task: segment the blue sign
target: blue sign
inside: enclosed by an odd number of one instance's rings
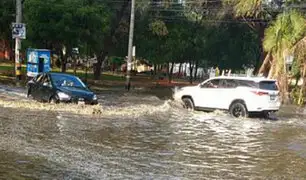
[[[51,54],[50,50],[42,49],[28,49],[27,52],[27,76],[32,77],[36,76],[39,73],[45,72],[49,72],[51,69]]]

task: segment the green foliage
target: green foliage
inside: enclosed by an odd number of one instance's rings
[[[278,15],[281,11],[284,5],[291,3],[287,0],[288,1],[274,0],[268,0],[270,1],[264,0],[226,0],[222,2],[224,5],[228,5],[233,7],[233,11],[235,16],[237,17],[250,18],[255,18],[259,20],[267,19],[271,20]],[[252,22],[250,24],[253,26]]]
[[[111,57],[110,60],[111,63],[117,65],[122,65],[124,63],[124,59],[120,57]]]
[[[302,66],[301,62],[296,59],[293,60],[295,61],[293,61],[291,70],[292,76],[298,79],[301,77],[301,64]]]
[[[69,53],[72,47],[81,47],[84,53],[85,44],[87,44],[93,49],[100,49],[102,45],[101,41],[103,41],[104,33],[108,31],[109,17],[108,9],[102,4],[95,1],[77,0],[27,0],[24,5],[25,13],[25,20],[27,24],[28,44],[40,48],[51,48],[59,50],[64,46],[66,46]]]
[[[284,50],[286,48],[290,48],[296,43],[305,35],[306,29],[305,19],[302,14],[294,10],[289,12],[278,15],[276,21],[271,24],[266,30],[265,34],[264,47],[266,51],[277,51],[280,49]]]
[[[293,103],[294,104],[301,106],[304,104],[304,96],[305,95],[301,94],[301,88],[304,88],[302,87],[295,87],[295,89],[294,87],[290,93],[290,96]]]
[[[169,33],[165,23],[163,21],[159,20],[156,20],[149,25],[150,29],[154,35],[161,36],[165,36]]]
[[[292,49],[296,43],[304,37],[306,32],[306,28],[305,19],[302,14],[294,10],[290,10],[292,11],[282,13],[278,15],[276,21],[271,24],[265,31],[265,38],[263,44],[266,51],[271,52],[276,59],[276,70],[273,76],[278,76],[286,71],[284,67],[285,61],[285,57],[291,54]]]
[[[227,3],[233,4],[235,13],[236,16],[249,17],[263,17],[265,14],[265,10],[263,7],[265,0],[227,0]]]
[[[184,62],[189,62],[196,63],[203,67],[212,66],[218,66],[224,68],[241,69],[243,65],[255,64],[259,57],[260,52],[258,42],[258,36],[245,24],[237,22],[231,17],[223,17],[212,8],[222,10],[222,2],[198,1],[187,1],[185,7],[172,3],[166,7],[153,7],[152,11],[148,10],[147,14],[142,13],[142,16],[137,19],[136,23],[135,44],[137,44],[137,56],[147,59],[156,64],[162,64],[166,62],[173,62],[177,63]],[[216,19],[216,23],[211,22],[211,18]],[[225,23],[217,23],[224,18]],[[234,23],[226,23],[226,21],[232,22]],[[212,10],[208,12],[210,7]]]
[[[15,15],[14,17],[15,12],[15,8],[14,1],[10,0],[1,0],[0,3],[0,49],[1,53],[9,48],[12,44],[13,39],[12,38],[11,25],[15,20]]]
[[[247,23],[232,14],[232,9],[237,15],[252,16],[262,13],[264,9],[260,9],[264,1],[242,0],[233,0],[228,4],[221,0],[186,0],[184,5],[176,1],[170,1],[162,0],[158,2],[150,0],[138,0],[136,4],[134,43],[136,47],[136,56],[156,64],[190,62],[203,67],[210,66],[217,66],[221,68],[241,69],[243,65],[256,64],[260,55],[260,37],[250,29]],[[130,12],[128,1],[88,0],[26,0],[24,6],[24,21],[27,25],[27,39],[22,42],[23,48],[49,48],[59,53],[64,45],[67,49],[69,54],[72,47],[79,47],[81,55],[87,54],[99,56],[105,50],[108,56],[115,56],[126,57],[127,51]],[[9,0],[2,0],[0,3],[9,3],[14,13],[14,3]],[[297,29],[300,22],[292,22],[297,25],[292,29]],[[3,23],[8,13],[0,18]],[[4,12],[3,8],[0,7],[0,12]],[[4,28],[9,34],[10,29]],[[128,7],[122,11],[123,7]]]
[[[10,0],[1,0],[0,3],[0,39],[2,39],[9,40],[11,36],[11,31],[10,26],[11,28],[11,23],[15,21],[15,6],[14,1]]]

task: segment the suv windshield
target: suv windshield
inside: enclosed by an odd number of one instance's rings
[[[278,89],[278,88],[275,81],[262,81],[260,82],[259,83],[259,88],[264,90],[268,90],[277,91]]]

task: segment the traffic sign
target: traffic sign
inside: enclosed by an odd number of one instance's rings
[[[12,35],[13,39],[18,38],[22,39],[26,39],[26,27],[24,23],[12,23]]]

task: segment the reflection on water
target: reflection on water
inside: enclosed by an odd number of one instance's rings
[[[267,121],[256,119],[233,119],[227,115],[219,112],[214,113],[188,112],[178,107],[170,101],[162,101],[152,96],[137,95],[129,96],[123,95],[108,99],[103,99],[102,106],[111,106],[110,111],[123,111],[131,108],[136,116],[131,116],[127,113],[123,115],[119,113],[107,114],[100,116],[91,116],[72,113],[68,111],[36,111],[30,108],[14,107],[0,107],[0,179],[304,179],[306,175],[306,127],[305,120],[294,118],[282,118],[278,121]],[[66,105],[62,107],[69,109],[71,105]],[[82,107],[79,107],[78,111],[82,111]]]

